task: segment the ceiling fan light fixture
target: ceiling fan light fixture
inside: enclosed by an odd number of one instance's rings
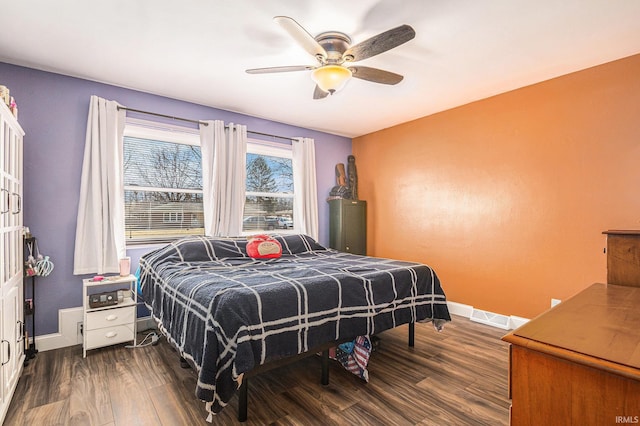
[[[351,77],[352,73],[348,68],[337,65],[326,65],[315,69],[312,73],[312,78],[317,85],[324,91],[332,94],[342,88]]]

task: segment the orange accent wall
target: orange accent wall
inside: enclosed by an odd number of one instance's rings
[[[592,283],[606,281],[605,229],[640,229],[640,54],[459,107],[353,139],[353,149],[358,169],[359,197],[368,201],[368,255],[424,262],[433,267],[441,279],[448,299],[497,313],[532,318],[549,308],[551,298],[566,299]]]

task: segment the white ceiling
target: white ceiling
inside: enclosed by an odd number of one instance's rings
[[[75,0],[7,0],[0,6],[0,61],[111,84],[349,137],[358,136],[503,92],[613,60],[640,53],[640,0],[295,0],[121,0],[99,1]],[[353,78],[341,92],[322,100],[312,100],[314,86],[309,71],[278,74],[248,75],[244,69],[286,65],[315,65],[315,60],[271,19],[279,14],[292,17],[313,35],[330,30],[348,33],[355,44],[401,23],[413,26],[417,37],[398,48],[357,63],[402,74],[406,78],[396,86],[385,86]]]

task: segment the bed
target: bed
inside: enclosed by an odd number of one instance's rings
[[[198,374],[195,396],[206,402],[207,410],[213,414],[221,411],[238,390],[244,376],[265,365],[312,351],[331,343],[372,335],[397,326],[422,321],[433,321],[438,330],[450,319],[445,297],[437,275],[430,267],[416,263],[348,254],[325,248],[307,235],[273,235],[282,247],[282,257],[270,259],[255,259],[247,256],[247,240],[243,238],[188,237],[148,253],[140,259],[139,283],[142,296],[160,330]]]

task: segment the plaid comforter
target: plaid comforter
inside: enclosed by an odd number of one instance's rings
[[[140,260],[140,285],[143,298],[156,322],[167,338],[198,371],[196,396],[207,403],[208,410],[217,414],[237,391],[237,379],[241,374],[269,361],[305,352],[319,345],[336,340],[377,333],[406,323],[436,319],[450,321],[444,293],[435,272],[426,265],[343,253],[324,248],[308,236],[300,235],[275,236],[284,248],[282,258],[264,260],[252,259],[246,255],[246,239],[218,239],[203,237],[186,238],[144,255]]]

